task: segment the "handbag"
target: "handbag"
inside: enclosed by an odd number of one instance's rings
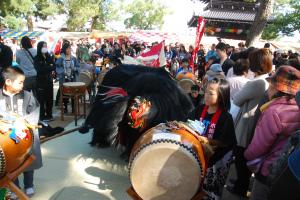
[[[274,163],[270,166],[269,173],[268,181],[270,185],[274,185],[278,181],[285,171],[289,168],[288,165],[288,160],[291,154],[292,155],[296,150],[300,149],[300,131],[296,131],[289,139],[282,153],[281,152],[281,157]]]
[[[265,157],[259,157],[261,158],[257,158],[253,160],[247,162],[246,164],[248,168],[251,172],[255,173],[255,174],[259,172],[262,167],[262,164],[265,159]]]

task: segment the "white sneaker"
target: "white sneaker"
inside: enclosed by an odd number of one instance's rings
[[[25,193],[28,197],[32,197],[35,193],[33,186],[32,188],[29,188],[25,189]]]
[[[9,199],[12,200],[18,200],[19,199],[17,195],[13,192],[11,192],[9,196]]]

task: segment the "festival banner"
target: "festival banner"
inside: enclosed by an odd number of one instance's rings
[[[139,62],[146,66],[155,67],[161,67],[165,65],[166,65],[166,61],[164,49],[164,41],[154,46],[148,51],[142,53],[136,58],[138,62]]]
[[[194,65],[197,53],[199,49],[201,40],[203,36],[205,29],[206,20],[201,16],[198,19],[198,24],[197,28],[196,37],[195,43],[194,50],[191,61],[190,60],[190,64],[193,70],[194,73],[195,71],[195,67]]]

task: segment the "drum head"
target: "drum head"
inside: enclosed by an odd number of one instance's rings
[[[186,148],[174,143],[169,142],[153,143],[140,150],[138,154],[133,159],[130,170],[130,177],[133,187],[137,193],[142,199],[175,200],[192,199],[199,189],[201,174],[201,167],[192,153]]]
[[[67,82],[62,84],[64,85],[62,86],[71,87],[76,87],[85,86],[85,83],[83,82]]]
[[[87,86],[89,86],[91,84],[92,80],[91,76],[89,72],[82,72],[79,74],[79,78],[80,82],[86,83],[84,84]]]
[[[183,79],[179,81],[179,85],[186,93],[190,93],[191,92],[191,88],[195,83],[190,79]]]

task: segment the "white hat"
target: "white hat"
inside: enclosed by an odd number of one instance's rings
[[[285,53],[283,49],[280,49],[276,50],[276,52],[277,54],[281,54]]]

